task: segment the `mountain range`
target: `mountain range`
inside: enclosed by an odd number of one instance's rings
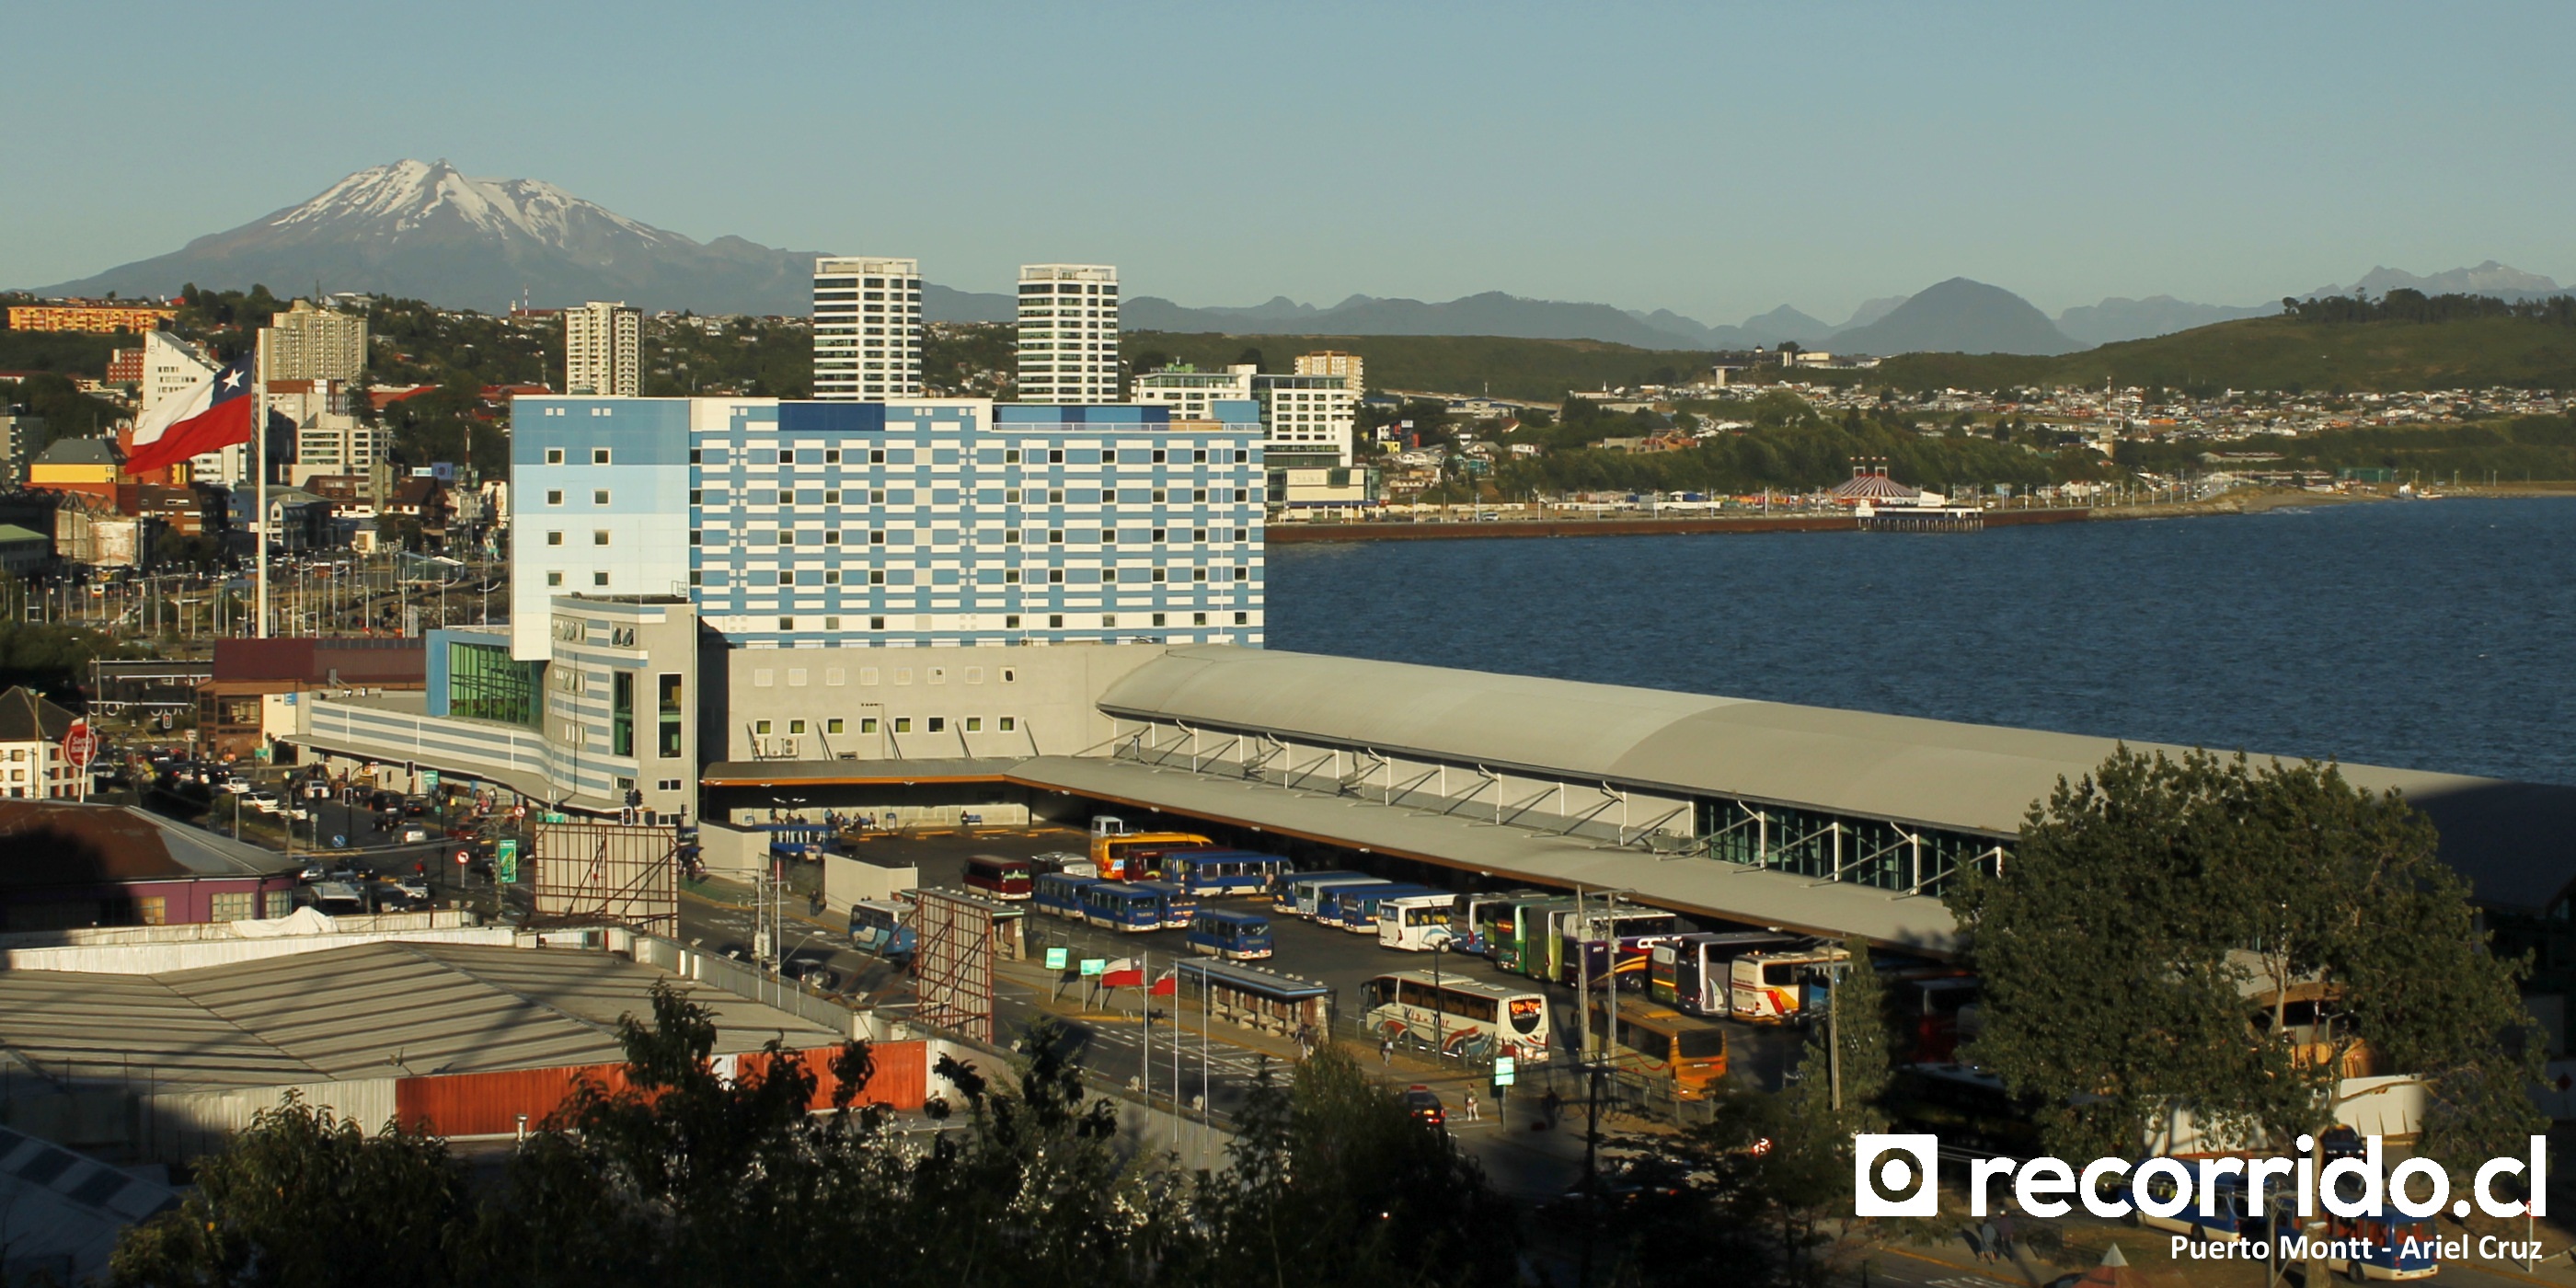
[[[444,306],[496,310],[523,299],[545,306],[617,298],[650,310],[799,315],[808,311],[812,262],[821,252],[773,248],[731,235],[704,242],[624,216],[537,179],[470,179],[445,161],[405,160],[352,173],[310,199],[171,252],[39,289],[49,295],[167,296],[189,284],[238,289],[261,281],[284,293],[312,286],[417,297]],[[1656,349],[1745,349],[1783,344],[1879,355],[1916,351],[2055,354],[2276,311],[2279,305],[2202,305],[2159,295],[2070,308],[2053,319],[2004,288],[1954,277],[1914,294],[1868,300],[1838,325],[1785,305],[1732,324],[1711,325],[1667,310],[1648,312],[1487,292],[1442,302],[1354,295],[1326,308],[1279,297],[1248,307],[1187,307],[1156,296],[1129,296],[1121,309],[1126,329],[1200,333],[1340,335],[1482,335],[1537,339],[1588,339]],[[2491,261],[2423,278],[2380,266],[2349,287],[2327,287],[2311,294],[2469,291],[2523,298],[2561,292],[2554,281]],[[926,285],[923,314],[933,321],[1008,322],[1015,316],[1015,296]]]

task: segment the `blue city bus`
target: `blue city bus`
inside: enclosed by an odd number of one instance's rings
[[[1202,910],[1195,915],[1189,927],[1188,942],[1193,952],[1233,961],[1253,960],[1270,957],[1274,951],[1269,919],[1259,914],[1210,910]]]
[[[1079,891],[1082,919],[1091,924],[1129,933],[1141,933],[1162,929],[1163,895],[1122,882],[1092,881]]]
[[[848,932],[859,949],[892,960],[907,959],[913,955],[916,945],[915,931],[903,922],[903,909],[890,903],[864,901],[852,904]]]
[[[773,858],[792,861],[820,861],[828,851],[828,844],[833,838],[832,830],[822,825],[798,822],[761,825],[761,829],[770,833],[769,849]]]
[[[1283,856],[1239,850],[1175,851],[1162,856],[1162,878],[1181,884],[1192,893],[1204,897],[1256,897],[1270,891],[1287,870],[1288,862]]]
[[[2411,1217],[2391,1207],[2384,1206],[2358,1217],[2329,1216],[2325,1238],[2340,1250],[2349,1250],[2355,1240],[2368,1239],[2368,1253],[2362,1258],[2326,1258],[2327,1269],[2341,1272],[2358,1282],[2373,1279],[2401,1280],[2432,1277],[2442,1269],[2438,1255],[2440,1235],[2431,1217]]]
[[[1038,911],[1054,916],[1079,920],[1085,918],[1082,892],[1092,885],[1102,884],[1098,878],[1055,872],[1037,874],[1033,883],[1032,904]]]
[[[1448,893],[1431,887],[1415,884],[1379,884],[1379,885],[1335,887],[1328,891],[1329,908],[1319,903],[1317,922],[1357,933],[1377,933],[1377,906],[1383,899]]]
[[[1376,880],[1363,872],[1335,871],[1285,873],[1275,889],[1275,905],[1279,912],[1311,917],[1316,888],[1321,885],[1341,881]]]
[[[1320,922],[1329,922],[1340,892],[1359,887],[1393,886],[1396,882],[1374,877],[1350,877],[1312,883],[1300,882],[1296,911],[1300,916]]]
[[[1198,909],[1198,899],[1179,883],[1161,880],[1127,882],[1135,888],[1150,892],[1159,898],[1159,923],[1162,928],[1175,929],[1187,929]]]

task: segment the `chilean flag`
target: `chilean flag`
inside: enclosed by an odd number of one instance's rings
[[[1100,978],[1100,985],[1105,988],[1130,987],[1145,983],[1142,967],[1134,959],[1122,958],[1107,964]]]
[[[123,468],[128,474],[144,474],[220,448],[251,441],[253,420],[252,357],[244,356],[189,392],[188,396],[157,408],[135,431],[131,453]]]

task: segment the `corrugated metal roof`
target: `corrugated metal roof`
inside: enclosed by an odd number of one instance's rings
[[[826,1044],[846,1036],[800,1018],[609,954],[568,950],[390,942],[149,976],[20,971],[0,973],[0,1042],[54,1075],[75,1063],[93,1077],[127,1069],[165,1089],[233,1087],[618,1062],[617,1019],[649,1013],[651,984],[667,978],[716,1013],[718,1053],[748,1052],[781,1033],[798,1047]]]
[[[1210,645],[1176,648],[1111,685],[1098,704],[1110,714],[1296,738],[1557,777],[1594,779],[1686,795],[1733,797],[2000,837],[2016,836],[2027,811],[2059,781],[2090,774],[2122,744],[2116,739],[1407,664]],[[2543,910],[2576,881],[2576,788],[2347,763],[2344,778],[2371,791],[2396,789],[2431,816],[2444,833],[2443,856],[2490,906]],[[2181,754],[2179,747],[2130,742],[2131,748]]]

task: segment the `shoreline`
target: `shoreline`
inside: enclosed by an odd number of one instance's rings
[[[1264,530],[1267,544],[1299,544],[1494,538],[1564,538],[1793,532],[1848,532],[1858,530],[1856,519],[1848,514],[1801,512],[1792,514],[1697,516],[1673,518],[1630,516],[1604,518],[1514,518],[1487,520],[1324,521],[1269,524]],[[2399,498],[2376,493],[2311,493],[2302,491],[2270,490],[2215,501],[2178,504],[1986,510],[1982,522],[1988,528],[2083,522],[2208,517],[2253,514],[2289,508],[2389,502]],[[2441,494],[2437,500],[2488,500],[2576,496],[2576,483],[2515,488],[2467,489]]]

